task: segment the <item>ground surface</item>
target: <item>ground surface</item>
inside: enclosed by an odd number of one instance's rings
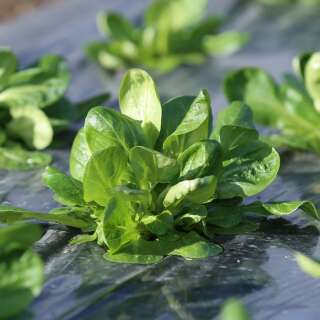
[[[119,265],[106,262],[102,258],[103,250],[94,244],[75,246],[67,245],[72,235],[70,231],[51,226],[37,248],[45,259],[47,281],[41,294],[30,307],[24,319],[45,320],[59,320],[154,319],[159,320],[184,319],[216,319],[220,304],[227,298],[235,296],[243,299],[253,316],[253,320],[318,320],[320,312],[320,281],[312,279],[300,271],[295,262],[292,252],[296,250],[320,258],[319,235],[311,228],[303,228],[294,218],[292,221],[276,220],[263,227],[256,233],[222,239],[226,251],[221,256],[199,261],[188,261],[171,257],[154,266]],[[195,68],[182,68],[167,76],[155,76],[162,99],[178,95],[193,95],[203,88],[208,88],[212,96],[214,113],[226,104],[221,92],[221,82],[227,70],[246,65],[256,65],[267,69],[277,78],[291,69],[291,58],[302,50],[319,49],[320,23],[320,10],[316,8],[289,7],[272,9],[259,6],[255,1],[211,0],[209,13],[219,12],[229,16],[226,28],[248,31],[253,35],[248,47],[232,57],[211,60],[205,65]],[[73,73],[73,81],[69,94],[74,99],[80,99],[105,90],[111,91],[115,102],[121,74],[111,78],[85,59],[82,48],[85,43],[98,37],[95,25],[96,11],[104,9],[118,10],[137,20],[148,0],[119,0],[115,1],[97,0],[68,0],[21,17],[0,26],[0,44],[13,47],[24,65],[45,53],[50,52],[66,55]],[[311,198],[319,203],[320,177],[320,160],[312,155],[293,154],[284,159],[279,180],[259,198],[266,200],[286,200]],[[41,172],[17,173],[0,172],[0,193],[2,199],[17,205],[39,210],[48,210],[56,205],[52,199],[50,192],[41,186]],[[64,170],[68,168],[68,150],[54,150],[55,165]]]

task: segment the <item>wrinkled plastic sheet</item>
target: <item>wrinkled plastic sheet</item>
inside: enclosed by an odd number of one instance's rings
[[[46,282],[41,294],[29,308],[23,318],[40,320],[73,319],[159,319],[216,319],[221,303],[229,297],[238,297],[244,300],[255,320],[318,320],[320,312],[320,281],[309,277],[298,268],[293,255],[294,251],[301,251],[308,255],[320,258],[320,246],[316,229],[305,225],[306,221],[297,215],[288,220],[271,218],[258,232],[246,235],[219,237],[215,239],[225,247],[223,255],[203,260],[189,261],[176,257],[165,258],[161,263],[149,266],[116,264],[105,261],[102,257],[104,250],[95,244],[72,246],[67,243],[76,232],[57,225],[44,225],[46,232],[36,248],[45,261]],[[169,75],[155,76],[162,99],[176,95],[195,94],[202,88],[208,88],[212,94],[214,112],[225,105],[220,86],[225,72],[234,68],[247,65],[255,65],[267,68],[278,80],[283,72],[291,70],[291,58],[301,51],[317,49],[320,31],[320,9],[299,7],[265,8],[252,1],[210,1],[210,13],[218,12],[226,15],[226,29],[237,29],[251,32],[252,40],[248,47],[232,57],[215,59],[200,67],[184,67]],[[87,61],[80,50],[86,42],[99,37],[95,25],[95,15],[97,11],[105,8],[121,11],[136,21],[140,19],[142,10],[148,1],[142,0],[136,1],[68,0],[21,17],[0,27],[0,44],[10,46],[17,52],[24,66],[46,52],[62,54],[67,57],[72,69],[73,81],[69,94],[72,99],[81,99],[105,90],[112,91],[114,100],[110,105],[114,106],[121,73],[112,77]],[[279,200],[312,199],[319,203],[320,195],[320,159],[310,154],[292,153],[284,154],[280,175],[274,185],[259,196],[260,200]],[[25,172],[0,171],[0,200],[31,209],[46,211],[56,206],[49,192],[41,184],[41,171]],[[54,165],[63,170],[68,171],[68,150],[52,150]]]

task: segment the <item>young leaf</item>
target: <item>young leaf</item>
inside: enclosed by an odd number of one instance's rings
[[[70,162],[69,164],[71,176],[76,179],[80,181],[84,180],[83,179],[85,168],[87,163],[91,157],[92,153],[87,142],[85,134],[84,128],[81,128],[78,132],[75,138],[71,149],[70,158]]]
[[[112,189],[116,186],[128,183],[130,173],[127,168],[128,164],[128,157],[124,150],[120,147],[108,147],[110,148],[95,152],[88,162],[85,169],[83,179],[84,201],[89,202],[94,201],[100,205],[105,206],[112,192]]]
[[[120,196],[116,195],[108,198],[103,216],[102,222],[103,238],[104,242],[108,247],[111,253],[117,252],[124,246],[128,243],[135,241],[139,239],[139,233],[137,229],[137,225],[133,219],[135,213],[130,201],[123,199],[122,200]]]
[[[280,164],[280,159],[278,153],[266,143],[265,143],[258,140],[246,145],[243,145],[233,150],[228,154],[228,158],[224,160],[222,172],[219,178],[217,189],[218,197],[222,199],[238,197],[243,197],[252,196],[262,191],[272,183],[276,177]]]
[[[281,112],[282,112],[281,102],[278,90],[274,81],[269,75],[262,70],[257,68],[244,68],[230,73],[224,80],[224,91],[227,98],[230,102],[232,101],[239,100],[243,101],[253,109],[254,115],[256,121],[265,125],[276,125],[278,122],[283,120]]]
[[[222,166],[222,150],[220,145],[217,141],[213,140],[203,140],[203,141],[195,143],[192,145],[179,155],[178,160],[181,169],[179,179],[182,180],[188,180],[209,175],[217,175],[220,170]]]
[[[0,271],[1,275],[0,282],[0,316],[2,319],[15,316],[23,311],[32,301],[40,293],[44,279],[43,272],[43,264],[39,256],[30,249],[23,251],[17,251],[9,255],[5,256],[5,259],[1,259],[0,266]]]
[[[77,180],[71,177],[66,175],[58,170],[51,167],[47,167],[42,177],[43,179],[43,184],[50,188],[54,194],[54,199],[58,202],[64,205],[71,206],[75,206],[79,205],[80,206],[85,204],[83,195],[83,191],[82,184]]]
[[[234,206],[236,205],[228,206],[218,205],[209,206],[208,213],[206,220],[206,223],[217,226],[223,228],[231,228],[236,226],[240,224],[243,219],[243,210],[241,206]]]
[[[208,137],[211,124],[211,102],[207,90],[202,90],[192,103],[186,113],[182,120],[177,127],[165,140],[163,144],[163,149],[165,153],[171,156],[176,157],[182,152],[194,143],[200,140],[209,138]]]
[[[39,225],[32,224],[18,223],[20,224],[15,224],[3,227],[0,228],[0,256],[4,255],[17,250],[25,250],[31,247],[33,243],[37,241],[42,237],[42,231]]]
[[[320,58],[320,52],[318,52],[313,54],[307,62],[305,68],[305,82],[306,88],[310,95],[314,101],[315,108],[320,112]]]
[[[6,147],[0,147],[0,168],[6,169],[17,170],[31,170],[45,167],[50,163],[52,159],[50,155],[42,152],[29,151],[25,150],[18,146],[10,146]]]
[[[193,205],[186,211],[188,212],[184,213],[178,217],[175,221],[175,225],[183,228],[184,229],[188,229],[192,227],[194,225],[199,223],[204,220],[207,216],[207,211],[206,206],[202,205]]]
[[[35,242],[41,238],[42,233],[41,229],[38,225],[30,224],[16,224],[9,226],[4,226],[0,227],[0,296],[0,319],[6,319],[16,317],[22,312],[41,291],[43,280],[43,264],[39,256],[30,249]]]
[[[51,125],[49,120],[43,111],[37,108],[30,106],[23,106],[19,107],[10,108],[10,112],[13,119],[8,125],[7,128],[8,132],[13,136],[23,140],[29,147],[34,148],[40,150],[45,148],[49,146],[52,141],[53,137],[53,129]]]
[[[249,40],[249,33],[231,32],[226,32],[216,35],[208,35],[204,37],[203,42],[204,51],[211,55],[230,55],[236,52],[244,46]]]
[[[127,72],[122,81],[120,88],[119,99],[121,112],[126,115],[136,120],[142,121],[142,126],[146,135],[151,141],[152,147],[155,143],[161,130],[161,112],[162,114],[161,106],[156,89],[156,87],[152,79],[145,71],[138,69],[132,69]]]
[[[141,221],[144,225],[147,230],[154,234],[158,236],[162,236],[169,232],[169,231],[173,230],[173,226],[174,220],[173,215],[170,211],[166,210],[164,211],[158,215],[147,215],[142,218]]]
[[[24,209],[2,204],[0,207],[0,222],[5,223],[12,223],[25,220],[32,219],[36,219],[42,221],[53,222],[85,230],[90,229],[94,226],[94,222],[90,217],[90,211],[86,208],[69,207],[63,208],[59,208],[52,210],[47,214],[39,212]]]
[[[149,190],[153,188],[155,184],[160,183],[169,183],[178,176],[179,171],[179,167],[177,161],[166,156],[161,153],[151,149],[144,147],[136,146],[130,150],[130,164],[136,177],[138,183],[141,187]]]
[[[171,43],[178,41],[177,38],[182,31],[195,25],[199,22],[204,14],[204,11],[207,4],[207,0],[200,0],[196,3],[191,0],[155,0],[146,11],[145,16],[145,22],[147,27],[151,27],[155,29],[156,33],[155,51],[161,54],[166,54],[170,52]]]
[[[201,259],[209,257],[218,255],[222,252],[222,248],[218,245],[210,243],[200,236],[195,232],[190,232],[180,238],[182,239],[177,243],[177,247],[172,251],[171,250],[170,255],[176,255],[181,256],[187,259]]]
[[[294,70],[297,75],[303,79],[305,78],[305,69],[306,65],[313,53],[314,52],[306,52],[296,56],[293,60],[292,65]]]
[[[253,114],[248,106],[241,102],[233,102],[230,106],[218,113],[217,122],[213,131],[211,137],[220,141],[225,153],[227,153],[231,150],[242,145],[258,139],[259,135],[255,128],[253,120]]]
[[[156,240],[154,241],[147,241],[141,238],[139,239],[133,240],[120,247],[115,253],[109,252],[103,256],[105,259],[112,262],[124,263],[145,264],[151,264],[155,263],[160,262],[163,258],[168,252],[168,250],[165,245],[161,242]]]
[[[4,48],[0,48],[0,90],[7,84],[8,80],[12,74],[16,71],[18,63],[17,60],[16,56],[8,49]]]
[[[161,150],[164,140],[173,133],[186,115],[196,97],[194,96],[182,96],[175,98],[171,99],[162,105],[162,122],[161,131],[157,143],[156,148]]]
[[[251,204],[246,206],[246,210],[253,212],[267,215],[271,214],[277,216],[285,216],[291,214],[299,209],[303,210],[306,214],[315,219],[320,220],[320,214],[314,204],[310,201],[291,201],[289,202],[274,202],[269,203],[255,202]]]
[[[186,180],[179,182],[168,189],[164,199],[163,204],[165,208],[173,207],[177,207],[182,201],[189,201],[196,204],[201,204],[209,202],[213,200],[216,196],[217,177],[213,176],[208,176],[191,180]]]
[[[99,12],[97,16],[97,24],[98,28],[101,33],[111,37],[116,40],[129,40],[134,42],[137,38],[137,32],[134,26],[127,20],[122,16],[118,15],[117,13],[111,12]]]
[[[69,73],[65,62],[62,58],[52,55],[46,55],[38,63],[39,72],[33,73],[28,73],[28,76],[24,75],[23,77],[20,76],[10,81],[10,86],[0,93],[0,103],[5,105],[11,108],[29,106],[43,108],[57,101],[64,95],[69,84]]]
[[[95,152],[112,147],[122,146],[127,152],[132,147],[136,145],[147,146],[146,139],[139,122],[117,112],[113,110],[101,107],[97,107],[90,110],[86,118],[84,129],[86,142],[91,152]]]

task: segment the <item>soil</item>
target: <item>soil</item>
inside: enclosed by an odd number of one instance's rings
[[[33,9],[36,7],[49,3],[57,2],[59,0],[0,0],[0,24],[1,22],[6,21]]]

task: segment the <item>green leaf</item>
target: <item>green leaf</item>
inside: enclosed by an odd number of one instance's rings
[[[118,251],[125,245],[130,242],[135,241],[139,239],[139,233],[137,229],[137,224],[134,220],[135,212],[129,200],[123,199],[118,195],[114,195],[113,197],[109,197],[107,202],[105,206],[105,210],[103,216],[102,224],[103,236],[104,243],[109,247],[110,253],[114,253]]]
[[[162,105],[162,122],[161,131],[157,143],[157,149],[161,149],[164,141],[169,136],[175,131],[178,126],[182,121],[196,97],[194,96],[183,96],[175,98],[168,101]]]
[[[217,178],[212,175],[208,176],[191,180],[185,180],[178,183],[170,187],[169,188],[163,202],[164,208],[173,207],[177,207],[183,201],[189,201],[196,204],[201,204],[206,203],[212,201],[216,196]]]
[[[132,203],[136,203],[147,208],[151,208],[153,205],[152,200],[152,194],[148,191],[134,188],[133,186],[129,185],[120,185],[122,186],[117,186],[113,188],[113,193],[115,194],[119,194],[122,198],[127,200],[131,202]]]
[[[208,138],[209,131],[211,124],[211,103],[210,98],[207,91],[203,90],[194,100],[185,114],[183,118],[176,128],[165,140],[163,144],[163,149],[165,153],[173,157],[176,157],[182,152],[194,143],[204,139]],[[164,117],[163,122],[166,121]]]
[[[39,71],[21,71],[23,75],[15,74],[13,79],[10,79],[10,87],[0,93],[0,103],[9,107],[26,107],[24,106],[43,108],[59,100],[65,93],[69,84],[70,76],[65,61],[60,57],[52,55],[45,56],[39,61],[38,66]]]
[[[97,240],[97,234],[95,233],[93,234],[81,234],[76,236],[71,239],[69,243],[73,245],[78,245],[83,244],[88,242],[92,242]]]
[[[43,264],[39,256],[30,249],[25,251],[17,251],[5,257],[5,259],[1,259],[0,266],[0,272],[1,276],[0,281],[0,294],[1,298],[0,303],[0,317],[2,318],[14,317],[23,311],[32,301],[40,293],[44,279],[43,272]]]
[[[115,253],[108,252],[108,253],[104,255],[105,259],[112,262],[124,263],[145,264],[151,264],[159,262],[163,259],[164,255],[168,252],[166,247],[164,247],[162,243],[158,240],[152,241],[148,241],[141,239],[134,240],[129,242],[124,245]]]
[[[158,236],[166,235],[169,231],[173,230],[173,221],[174,223],[173,215],[170,211],[166,210],[157,215],[149,214],[151,215],[145,215],[141,220],[147,230],[154,234]]]
[[[224,81],[224,91],[227,98],[230,102],[237,100],[243,101],[251,107],[254,113],[255,120],[260,123],[266,125],[275,125],[283,120],[283,114],[281,114],[282,104],[279,95],[278,89],[274,81],[270,76],[262,70],[257,68],[246,68],[234,71],[228,74]]]
[[[114,70],[120,69],[124,67],[125,61],[124,61],[122,56],[118,56],[111,52],[109,44],[104,42],[93,42],[88,44],[85,48],[86,53],[88,57],[101,64],[101,66],[107,69]]]
[[[220,313],[219,320],[250,320],[250,317],[245,307],[241,302],[240,300],[233,298],[229,298],[223,305]]]
[[[188,229],[194,225],[199,223],[204,220],[207,216],[207,211],[206,206],[202,205],[193,205],[188,209],[186,213],[184,213],[178,217],[175,221],[175,225],[183,228],[184,229]]]
[[[157,151],[144,147],[136,146],[130,150],[130,164],[137,180],[137,183],[143,188],[148,190],[153,188],[157,183],[169,183],[173,181],[178,175],[179,171],[179,167],[176,160],[170,158]]]
[[[245,197],[257,194],[269,186],[275,179],[279,169],[280,163],[280,159],[278,153],[266,143],[257,140],[246,145],[241,146],[232,150],[228,155],[228,159],[224,159],[222,172],[220,176],[217,189],[218,197],[222,199],[238,197]]]
[[[204,50],[207,54],[214,55],[230,55],[236,52],[247,44],[250,38],[248,33],[232,32],[226,32],[216,35],[208,35],[204,37],[203,42],[203,46]]]
[[[24,209],[16,207],[10,205],[6,205],[2,204],[0,207],[0,222],[5,223],[12,223],[25,220],[32,219],[36,219],[42,221],[53,222],[85,230],[92,229],[95,223],[93,221],[90,216],[91,213],[89,209],[85,207],[81,208],[75,207],[67,207],[59,208],[52,210],[47,214],[39,212]]]
[[[3,227],[0,227],[0,256],[12,252],[16,250],[23,250],[27,249],[32,246],[34,242],[38,241],[42,235],[42,230],[40,225],[19,223]]]
[[[301,253],[297,252],[295,255],[296,260],[298,264],[302,271],[303,271],[312,277],[316,278],[320,278],[320,263],[308,257]]]
[[[108,11],[110,12],[99,12],[97,16],[97,25],[100,32],[101,33],[111,37],[116,40],[128,40],[133,41],[137,40],[137,31],[133,25],[127,20],[122,16],[116,13]]]
[[[86,118],[84,128],[86,141],[90,151],[95,152],[112,147],[122,146],[127,152],[132,147],[138,145],[145,146],[149,145],[147,143],[139,122],[119,113],[114,110],[108,109],[101,107],[97,107],[90,110]]]
[[[42,168],[46,166],[50,163],[52,159],[50,155],[43,152],[28,151],[16,146],[0,147],[0,168],[4,169],[15,170],[30,170]]]
[[[120,147],[110,147],[107,149],[95,152],[88,162],[85,169],[83,179],[84,201],[89,202],[94,201],[100,205],[105,206],[111,194],[113,188],[119,185],[125,184],[129,182],[130,174],[127,167],[128,165],[128,157],[124,150]]]
[[[86,165],[92,155],[92,153],[87,142],[84,129],[83,128],[78,131],[78,132],[75,138],[71,149],[70,158],[70,162],[69,166],[70,168],[70,173],[72,177],[82,182],[84,174]]]
[[[51,125],[49,120],[43,111],[39,109],[32,106],[22,106],[20,107],[16,107],[10,108],[10,113],[13,119],[8,125],[7,128],[9,134],[22,140],[30,147],[36,149],[41,150],[49,146],[52,141],[53,137],[53,129]]]
[[[201,259],[209,257],[218,255],[222,252],[222,248],[218,245],[209,242],[204,239],[195,232],[190,232],[183,236],[178,244],[176,249],[174,249],[169,255],[176,255],[181,256],[187,259]]]
[[[222,166],[222,150],[220,145],[217,141],[213,140],[203,140],[203,141],[195,143],[188,148],[182,153],[179,155],[178,160],[181,169],[179,179],[181,180],[192,179],[205,176],[212,175],[217,175],[220,170]]]
[[[320,214],[312,201],[299,201],[279,202],[263,203],[258,201],[246,206],[246,210],[253,212],[267,215],[271,214],[277,216],[284,216],[289,215],[299,209],[303,210],[306,214],[315,219],[320,220]]]
[[[233,102],[230,106],[219,112],[217,119],[216,125],[212,133],[211,137],[220,141],[225,153],[226,153],[233,149],[242,145],[258,139],[259,135],[254,125],[253,116],[252,112],[248,106],[241,102]]]
[[[126,73],[121,83],[119,97],[120,108],[122,113],[136,120],[142,121],[142,126],[146,135],[151,141],[151,145],[154,145],[161,129],[161,115],[162,113],[161,106],[156,89],[156,87],[151,77],[145,71],[138,69],[132,69]]]
[[[223,19],[219,16],[211,16],[207,18],[207,19],[200,22],[195,26],[190,34],[188,41],[188,45],[190,46],[191,45],[193,49],[194,50],[198,51],[202,51],[203,47],[203,41],[205,37],[209,35],[213,35],[217,33],[219,28],[222,24],[223,23]]]
[[[214,204],[208,208],[208,214],[206,219],[206,223],[220,227],[225,228],[231,228],[240,224],[243,218],[243,208],[242,206],[232,205],[228,206],[224,205]]]
[[[161,261],[164,256],[169,255],[174,255],[181,256],[188,259],[195,259],[206,258],[210,256],[214,256],[219,254],[223,251],[220,246],[208,242],[203,238],[194,232],[190,232],[186,234],[174,234],[166,238],[160,238],[159,240],[149,241],[143,239],[139,239],[129,242],[123,246],[115,253],[109,253],[105,255],[106,259],[113,262],[132,263],[146,264],[155,263]]]
[[[200,21],[204,14],[205,9],[207,5],[207,0],[198,0],[196,3],[191,0],[155,0],[145,12],[145,23],[147,27],[151,27],[156,31],[155,44],[154,42],[155,50],[161,54],[165,54],[170,52],[171,43],[175,44],[176,41],[179,41],[179,35],[181,39],[181,32],[196,25]]]
[[[315,107],[319,112],[320,110],[320,53],[318,52],[313,54],[307,62],[305,68],[305,82],[306,88],[308,92],[312,98],[314,102]]]
[[[166,28],[172,31],[184,30],[186,28],[195,25],[199,23],[204,13],[205,9],[207,5],[207,0],[201,0],[196,3],[190,0],[156,0],[150,5],[145,14],[146,25],[157,27],[161,29]]]
[[[305,77],[305,68],[307,63],[314,52],[306,52],[296,56],[293,60],[293,68],[296,74],[302,79],[306,78]]]
[[[16,71],[18,63],[15,55],[10,49],[4,48],[0,48],[0,90],[6,85],[11,75]]]
[[[83,190],[82,183],[75,179],[67,175],[52,167],[48,167],[43,174],[42,178],[43,180],[43,184],[50,188],[54,194],[54,199],[61,204],[69,206],[84,205],[85,203],[83,199]]]

